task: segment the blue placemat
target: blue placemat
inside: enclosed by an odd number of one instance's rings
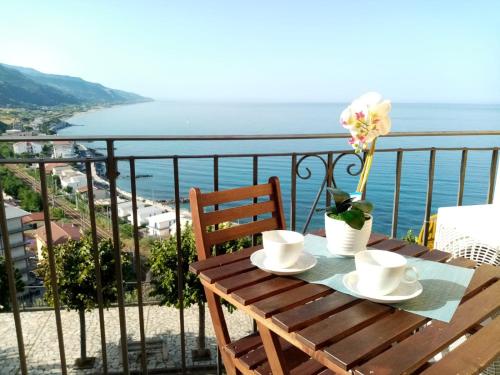
[[[449,322],[456,310],[473,275],[474,270],[412,257],[407,257],[409,265],[416,267],[419,273],[419,280],[423,287],[423,291],[420,296],[408,301],[391,305],[391,306],[420,315],[445,322]],[[346,294],[353,294],[343,285],[342,277],[355,269],[354,259],[334,256],[328,251],[326,238],[308,234],[305,238],[305,250],[315,256],[318,260],[317,265],[312,269],[295,277],[313,283],[323,284]]]

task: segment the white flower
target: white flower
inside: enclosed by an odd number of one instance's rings
[[[379,136],[389,134],[391,127],[391,121],[389,115],[391,108],[391,102],[388,100],[382,100],[382,96],[378,93],[374,92],[369,92],[354,100],[351,105],[346,108],[341,114],[340,119],[341,124],[350,131],[352,137],[349,143],[355,148],[356,152],[366,149],[368,144],[375,140]]]

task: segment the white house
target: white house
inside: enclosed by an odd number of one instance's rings
[[[51,172],[54,176],[62,176],[66,171],[70,171],[75,170],[70,165],[66,164],[63,165],[54,167]]]
[[[192,224],[192,219],[186,217],[181,217],[180,220],[181,231],[186,225],[187,224]],[[170,234],[170,235],[174,235],[176,232],[177,227],[176,226],[176,222],[174,221],[173,225],[172,223],[169,230]]]
[[[150,236],[154,236],[161,237],[170,235],[170,227],[175,223],[176,217],[175,212],[166,212],[161,214],[152,216],[147,218],[148,222],[148,232]]]
[[[53,158],[72,158],[76,156],[75,149],[75,145],[73,141],[54,141],[52,142],[53,146]]]
[[[117,207],[118,215],[119,218],[125,218],[131,215],[132,213],[132,202],[130,201],[123,201],[125,202],[118,203]],[[144,207],[146,206],[142,203],[137,202],[137,208],[139,209]]]
[[[27,142],[23,141],[21,142],[17,142],[12,145],[14,154],[21,154],[25,153],[32,154],[38,154],[42,152],[42,148],[43,148],[42,144],[35,142]]]
[[[87,186],[87,182],[86,175],[78,171],[65,171],[60,175],[60,179],[62,188],[70,187],[74,192],[83,187]]]
[[[142,207],[137,209],[137,215],[138,225],[143,225],[148,223],[148,218],[162,213],[166,210],[165,209],[157,206],[150,206],[146,207]],[[129,222],[134,225],[133,215],[131,214],[128,218]]]
[[[29,213],[17,207],[5,203],[5,208],[9,241],[10,244],[11,254],[15,268],[19,270],[22,276],[22,280],[26,283],[28,282],[29,265],[28,260],[29,256],[25,247],[26,243],[24,233],[25,227],[22,222],[22,218],[30,214]],[[3,245],[3,240],[0,233],[0,256],[3,257],[5,256]]]

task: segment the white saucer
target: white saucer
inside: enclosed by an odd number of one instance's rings
[[[330,253],[333,255],[344,257],[354,257],[356,253],[350,252],[346,252],[338,251],[338,249],[336,249],[332,250],[328,244],[327,247]],[[366,250],[365,248],[364,250]]]
[[[343,276],[343,284],[353,293],[361,298],[380,303],[394,303],[406,301],[414,298],[422,294],[423,288],[420,282],[416,282],[411,284],[401,283],[396,290],[389,294],[380,296],[371,295],[367,295],[361,292],[358,288],[358,276],[357,271],[353,271]]]
[[[278,275],[292,275],[299,274],[308,270],[314,267],[317,263],[317,259],[312,255],[306,252],[302,252],[299,258],[295,264],[287,268],[277,268],[266,265],[265,258],[266,258],[264,249],[254,252],[250,257],[251,263],[264,271]]]

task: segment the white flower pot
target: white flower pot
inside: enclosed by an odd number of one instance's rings
[[[325,213],[325,229],[328,246],[329,251],[334,254],[346,255],[350,255],[354,256],[357,252],[365,250],[371,233],[373,219],[370,214],[370,219],[366,220],[362,228],[358,230],[351,227],[344,221],[331,218]]]

